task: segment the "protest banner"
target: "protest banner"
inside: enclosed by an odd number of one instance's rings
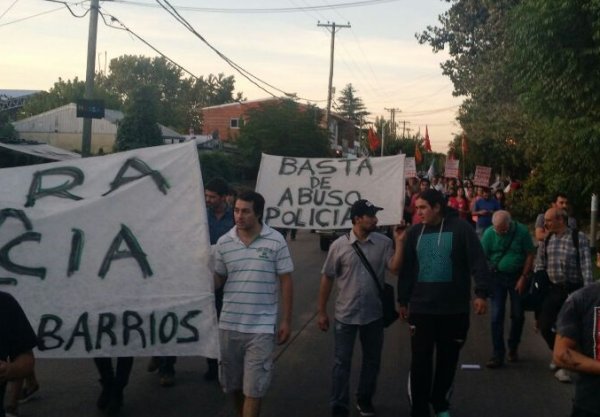
[[[457,159],[447,159],[445,165],[445,177],[450,178],[458,178],[459,176],[459,160]]]
[[[212,273],[208,267],[211,253],[200,169],[194,142],[133,150],[112,155],[0,170],[0,290],[12,293],[22,306],[40,338],[36,357],[68,357],[186,355],[218,356],[217,332]]]
[[[416,166],[415,157],[405,157],[405,165],[404,174],[405,178],[413,178],[417,177],[417,173]]]
[[[265,222],[274,227],[309,229],[328,229],[351,228],[350,207],[357,199],[366,199],[385,210],[377,213],[380,225],[397,225],[402,219],[404,203],[404,155],[372,158],[307,158],[274,156],[263,154],[257,181],[256,191],[262,194],[266,201],[264,215]]]
[[[477,186],[489,187],[490,183],[491,171],[491,167],[481,166],[476,166],[475,175],[473,180],[473,184]]]

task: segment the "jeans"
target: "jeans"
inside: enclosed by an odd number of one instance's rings
[[[358,333],[363,355],[358,387],[356,396],[358,402],[370,402],[375,392],[380,366],[384,334],[383,320],[379,319],[365,325],[351,325],[342,323],[336,320],[334,328],[335,346],[335,356],[332,376],[333,382],[330,403],[331,407],[338,406],[348,408],[349,402],[349,383],[353,350],[357,333]]]
[[[555,326],[557,317],[562,306],[567,298],[568,294],[567,290],[564,287],[556,285],[551,285],[546,294],[539,312],[539,325],[540,331],[550,350],[553,350],[555,337]]]
[[[113,386],[117,389],[122,391],[124,387],[128,384],[130,374],[133,364],[133,357],[118,357],[116,363],[116,369],[113,369],[112,358],[106,357],[98,357],[93,359],[100,375],[100,381],[103,386]]]
[[[429,403],[433,406],[436,413],[447,411],[460,351],[465,342],[469,326],[469,313],[440,315],[428,314],[413,314],[409,315],[409,322],[411,334],[411,345],[412,355],[409,379],[409,395],[412,417],[430,417]]]
[[[516,351],[520,342],[525,318],[520,296],[515,289],[515,279],[500,273],[495,273],[495,279],[491,301],[491,328],[494,357],[503,360],[506,352],[504,337],[504,323],[507,294],[510,298],[510,309],[511,325],[508,342],[509,351]]]

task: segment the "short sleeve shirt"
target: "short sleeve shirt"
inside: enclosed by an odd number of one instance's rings
[[[557,322],[557,333],[576,342],[582,354],[600,362],[600,283],[594,283],[575,292],[570,295],[560,311]],[[579,373],[575,383],[575,405],[582,409],[596,414],[600,408],[600,375]]]
[[[232,228],[228,233],[219,238],[215,248],[215,272],[219,275],[225,277],[223,306],[219,322],[219,328],[225,330],[231,330],[243,333],[274,333],[277,320],[278,306],[278,276],[293,272],[293,264],[287,244],[282,235],[267,225],[263,225],[259,236],[247,246],[238,237],[236,227]]]
[[[328,254],[322,269],[321,273],[335,280],[338,292],[335,304],[335,319],[345,324],[365,325],[382,317],[382,308],[378,289],[370,273],[362,263],[358,255],[352,247],[353,242],[357,240],[355,235],[351,230],[348,235],[343,235],[331,244]],[[360,247],[377,275],[380,287],[384,285],[385,272],[388,264],[393,254],[393,245],[391,239],[380,233],[372,232],[364,242],[359,242]]]
[[[486,229],[481,240],[482,245],[487,258],[499,271],[509,274],[513,274],[521,271],[527,256],[535,250],[531,236],[526,228],[523,224],[513,221],[507,233],[505,234],[498,234],[493,227]]]

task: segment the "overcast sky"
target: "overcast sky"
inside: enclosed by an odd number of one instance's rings
[[[351,28],[340,29],[336,36],[333,84],[338,92],[351,82],[367,106],[372,122],[377,115],[389,118],[389,108],[397,108],[396,119],[401,130],[405,120],[409,129],[424,131],[427,124],[434,151],[445,152],[453,134],[461,133],[455,120],[457,109],[462,100],[452,96],[452,84],[441,72],[439,63],[448,58],[445,53],[434,54],[428,45],[419,45],[414,35],[437,22],[438,16],[448,8],[448,2],[441,0],[215,0],[168,0],[184,18],[214,47],[249,72],[281,90],[312,100],[322,107],[326,107],[331,35],[326,28],[318,27],[317,23],[351,24]],[[62,3],[39,0],[0,0],[0,89],[32,89],[47,90],[59,79],[85,78],[89,14],[77,19]],[[251,100],[270,96],[246,80],[200,40],[152,0],[101,1],[101,10],[108,23],[110,14],[153,46],[197,76],[221,73],[236,76],[236,90]],[[125,54],[156,56],[154,51],[130,34],[108,27],[99,19],[97,42],[97,68],[103,69],[111,59]],[[68,2],[74,15],[83,15],[89,7],[89,2]],[[365,3],[359,7],[323,7]],[[250,14],[248,9],[263,9]]]

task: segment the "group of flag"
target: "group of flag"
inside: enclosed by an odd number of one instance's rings
[[[371,126],[368,131],[368,144],[371,151],[377,150],[381,144],[381,142],[378,136]],[[423,147],[426,152],[432,152],[431,144],[429,135],[428,130],[428,126],[426,125],[424,138]],[[468,149],[467,140],[465,133],[463,132],[461,143],[461,147],[463,159],[466,154]],[[418,164],[423,161],[423,156],[417,142],[415,145],[415,162]],[[451,160],[453,157],[451,154]]]

